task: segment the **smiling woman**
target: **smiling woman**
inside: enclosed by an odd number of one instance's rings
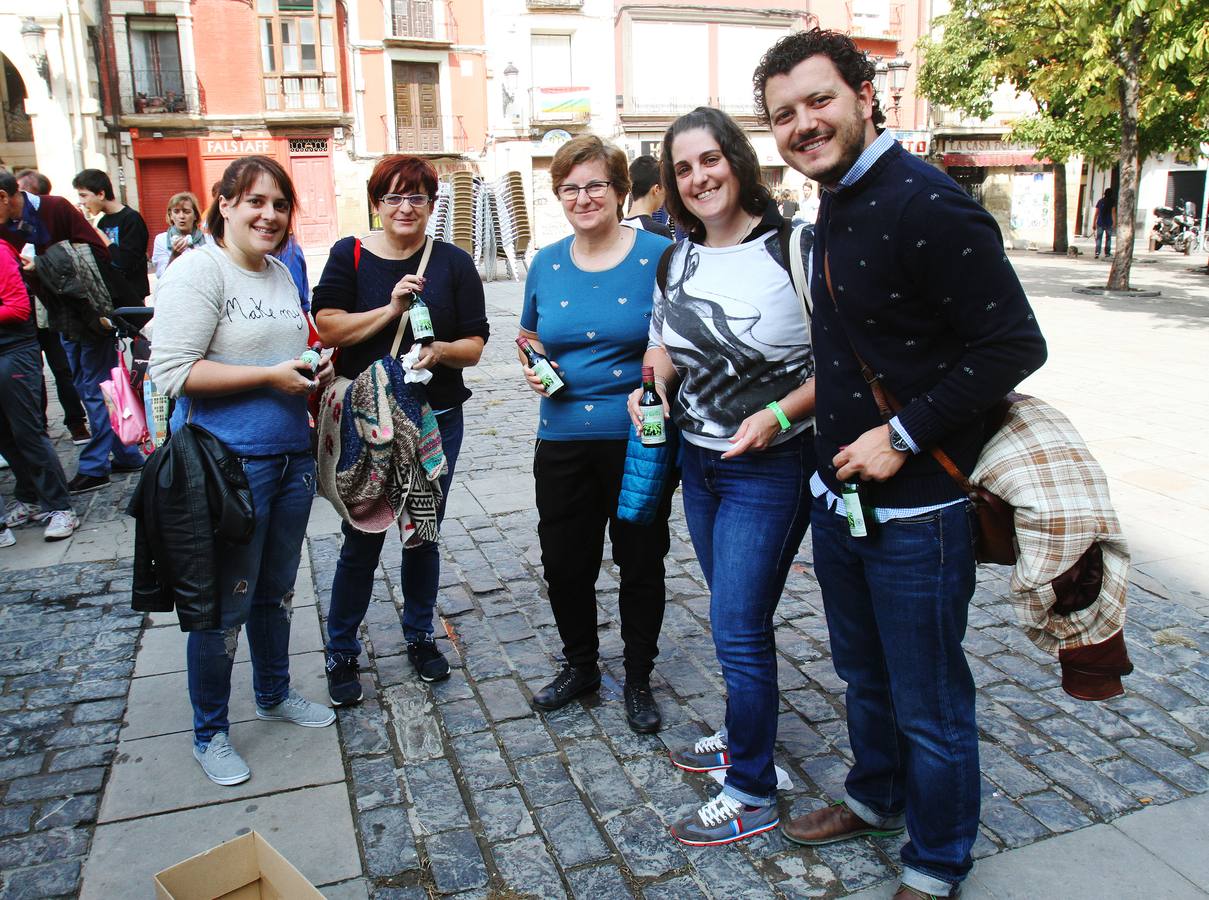
[[[179,399],[172,422],[174,432],[195,425],[205,429],[242,460],[252,495],[255,518],[253,535],[246,544],[220,544],[215,554],[219,627],[191,630],[187,650],[188,686],[194,714],[194,756],[209,779],[220,785],[237,784],[250,778],[250,769],[228,741],[231,671],[240,629],[247,626],[258,718],[312,727],[330,726],[335,717],[330,709],[305,699],[290,687],[289,654],[291,602],[314,485],[306,397],[333,377],[330,362],[315,371],[298,357],[307,347],[299,294],[285,265],[269,255],[286,241],[296,196],[289,177],[275,160],[254,155],[234,161],[225,171],[208,218],[214,244],[206,244],[169,267],[158,287],[151,373],[158,387]],[[198,508],[207,516],[204,495]]]
[[[778,713],[777,666],[772,623],[789,568],[810,521],[808,480],[815,468],[812,436],[814,362],[804,310],[788,275],[786,224],[759,178],[758,158],[743,132],[731,117],[716,109],[699,108],[675,121],[665,135],[661,166],[670,214],[690,232],[661,265],[667,280],[656,289],[645,365],[653,366],[681,434],[685,518],[710,592],[714,642],[727,687],[725,728],[672,755],[673,764],[688,771],[728,770],[721,794],[671,827],[675,838],[694,846],[725,844],[773,829],[778,823],[773,755]],[[628,403],[632,421],[639,424],[638,391]]]

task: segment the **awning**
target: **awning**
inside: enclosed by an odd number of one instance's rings
[[[948,152],[943,154],[942,161],[946,167],[1004,167],[1050,165],[1049,159],[1039,160],[1029,153],[1020,151],[989,151],[985,152],[966,153]]]

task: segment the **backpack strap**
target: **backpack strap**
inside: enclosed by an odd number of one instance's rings
[[[812,302],[806,268],[805,260],[803,259],[802,240],[806,228],[810,227],[808,223],[802,223],[793,227],[789,242],[787,257],[790,263],[790,275],[795,291],[803,303],[808,316],[812,315]]]
[[[359,238],[355,238],[354,249],[354,269],[355,271],[359,269],[359,264],[361,253],[361,241]]]
[[[410,311],[406,314],[401,316],[395,334],[390,353],[391,358],[397,356],[404,332],[410,320]],[[416,275],[422,277],[431,255],[434,242],[431,237],[426,237],[423,253],[417,269]]]
[[[674,242],[665,248],[657,264],[656,275],[656,283],[659,288],[660,292],[666,296],[667,280],[672,256],[679,245],[679,242]]]

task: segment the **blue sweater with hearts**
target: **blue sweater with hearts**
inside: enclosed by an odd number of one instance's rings
[[[550,357],[566,375],[567,386],[553,397],[541,400],[539,440],[625,440],[633,428],[626,410],[627,395],[641,384],[641,362],[646,348],[657,264],[669,240],[649,232],[636,230],[634,244],[622,262],[610,270],[595,272],[581,270],[572,259],[570,236],[540,250],[528,269],[520,325],[523,330],[536,334]]]
[[[821,478],[834,493],[842,491],[830,462],[839,449],[882,422],[872,394],[861,375],[848,339],[902,405],[899,419],[922,452],[911,457],[891,480],[871,486],[871,503],[877,507],[906,508],[940,503],[960,497],[960,490],[927,451],[938,444],[966,474],[971,471],[983,444],[985,412],[1046,360],[1046,345],[1023,289],[1007,256],[995,219],[945,174],[912,156],[895,143],[853,185],[824,193],[816,229],[811,288],[813,307],[812,331],[817,369],[816,444]],[[824,262],[828,255],[835,303],[825,285]]]

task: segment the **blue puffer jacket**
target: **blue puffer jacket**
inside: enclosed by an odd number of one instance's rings
[[[668,418],[665,422],[666,442],[660,446],[648,447],[643,445],[640,437],[634,429],[630,430],[623,476],[619,494],[617,515],[621,520],[647,526],[654,521],[663,494],[670,480],[674,484],[679,478],[679,433]]]

